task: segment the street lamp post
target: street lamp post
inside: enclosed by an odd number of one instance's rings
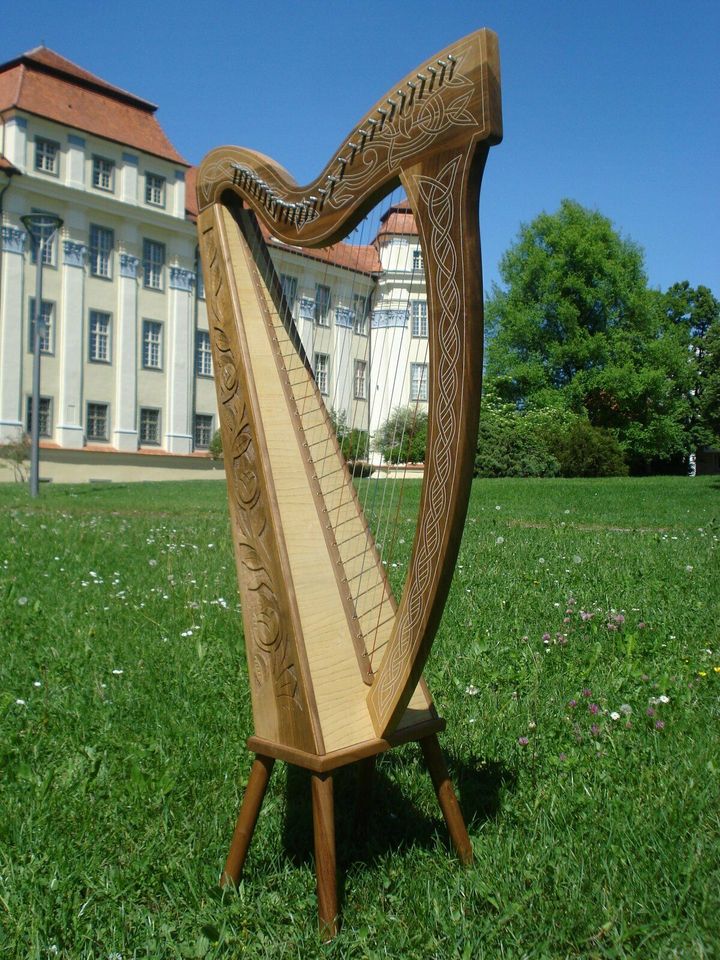
[[[33,367],[31,423],[30,497],[37,497],[39,492],[40,375],[41,338],[45,331],[45,323],[42,308],[43,272],[43,262],[45,251],[62,225],[62,219],[54,215],[44,214],[29,214],[20,218],[30,237],[36,256],[35,320],[33,342]]]

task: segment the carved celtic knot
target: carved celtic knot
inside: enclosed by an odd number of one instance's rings
[[[445,165],[435,178],[417,176],[419,192],[426,204],[431,227],[429,250],[437,265],[437,293],[439,308],[437,342],[443,344],[436,361],[437,375],[435,385],[437,393],[434,408],[436,415],[435,443],[428,453],[428,489],[425,501],[428,505],[425,521],[409,573],[407,604],[401,608],[396,628],[398,641],[388,652],[388,664],[378,681],[378,701],[381,712],[387,710],[403,678],[403,669],[416,630],[425,613],[429,586],[432,579],[448,513],[448,491],[453,469],[452,450],[456,444],[460,423],[453,404],[460,386],[462,301],[456,275],[457,253],[453,240],[452,229],[456,213],[454,205],[454,188],[461,157],[455,157]]]

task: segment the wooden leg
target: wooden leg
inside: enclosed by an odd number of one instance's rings
[[[320,934],[323,941],[330,941],[337,933],[337,897],[333,786],[332,773],[311,774],[314,830],[314,842]]]
[[[273,758],[257,755],[253,764],[241,806],[224,869],[220,879],[220,886],[236,886],[241,874],[273,767],[275,762]]]
[[[472,863],[472,848],[463,817],[440,747],[437,736],[434,734],[419,741],[432,779],[436,794],[454,846],[461,863],[468,864]]]
[[[370,811],[372,803],[372,796],[375,774],[376,756],[371,756],[358,761],[357,790],[354,820],[354,836],[357,843],[361,843],[366,839]]]

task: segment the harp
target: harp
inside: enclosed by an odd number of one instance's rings
[[[357,761],[368,779],[376,754],[405,742],[419,740],[459,859],[471,860],[471,845],[437,740],[443,726],[421,674],[445,605],[462,534],[472,475],[481,390],[483,327],[478,213],[480,184],[487,153],[502,137],[497,38],[483,29],[453,44],[410,74],[362,119],[321,174],[307,186],[299,186],[277,162],[247,149],[225,146],[208,153],[198,172],[198,223],[255,727],[247,745],[255,757],[222,879],[225,884],[239,879],[274,761],[279,759],[308,769],[311,773],[320,924],[326,938],[337,930],[332,775],[336,768]],[[386,546],[390,537],[368,502],[372,483],[397,514],[396,473],[378,450],[379,420],[396,420],[386,459],[398,459],[421,411],[427,430],[422,487],[404,583],[394,584]],[[370,289],[386,271],[386,295],[402,266],[382,244],[383,235],[399,240],[415,237],[412,253],[425,293],[423,310],[410,282],[405,306]],[[314,301],[281,270],[293,257],[315,269]],[[394,360],[415,356],[409,400],[400,416]],[[328,390],[328,365],[345,358],[353,364],[354,396],[348,400],[347,377],[332,369],[337,391]],[[354,255],[351,241],[385,202],[378,230]],[[322,268],[339,278],[334,317],[327,318],[329,282],[317,282]],[[359,459],[375,461],[377,480],[354,477]],[[405,342],[414,332],[427,353],[422,363]],[[389,195],[404,190],[403,199],[388,206]],[[362,446],[362,458],[345,441]]]

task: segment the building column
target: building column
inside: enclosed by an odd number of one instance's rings
[[[138,446],[137,375],[137,353],[138,335],[137,304],[138,300],[137,279],[139,259],[126,253],[121,253],[119,257],[120,267],[118,285],[118,297],[114,351],[116,370],[116,389],[114,407],[112,412],[113,430],[113,444],[119,451],[136,451]]]
[[[68,134],[68,143],[66,165],[66,181],[68,186],[80,189],[85,189],[85,139],[75,134]]]
[[[61,283],[62,290],[61,303],[59,355],[60,363],[58,417],[56,436],[59,446],[76,449],[82,448],[84,443],[83,418],[83,375],[84,339],[83,335],[84,291],[84,267],[87,249],[85,245],[71,240],[66,240],[62,243],[63,255]]]
[[[192,389],[194,374],[194,352],[193,291],[195,275],[192,271],[176,267],[170,267],[169,322],[170,332],[167,338],[167,388],[165,448],[168,452],[186,454],[192,452],[193,446],[192,423]]]
[[[5,120],[5,129],[3,151],[4,155],[15,167],[24,172],[26,168],[27,134],[27,121],[24,117],[14,116]]]
[[[22,403],[23,337],[22,309],[23,301],[23,269],[26,232],[22,229],[6,225],[1,228],[2,257],[0,261],[2,269],[0,280],[0,442],[17,439],[18,433],[24,431]]]

